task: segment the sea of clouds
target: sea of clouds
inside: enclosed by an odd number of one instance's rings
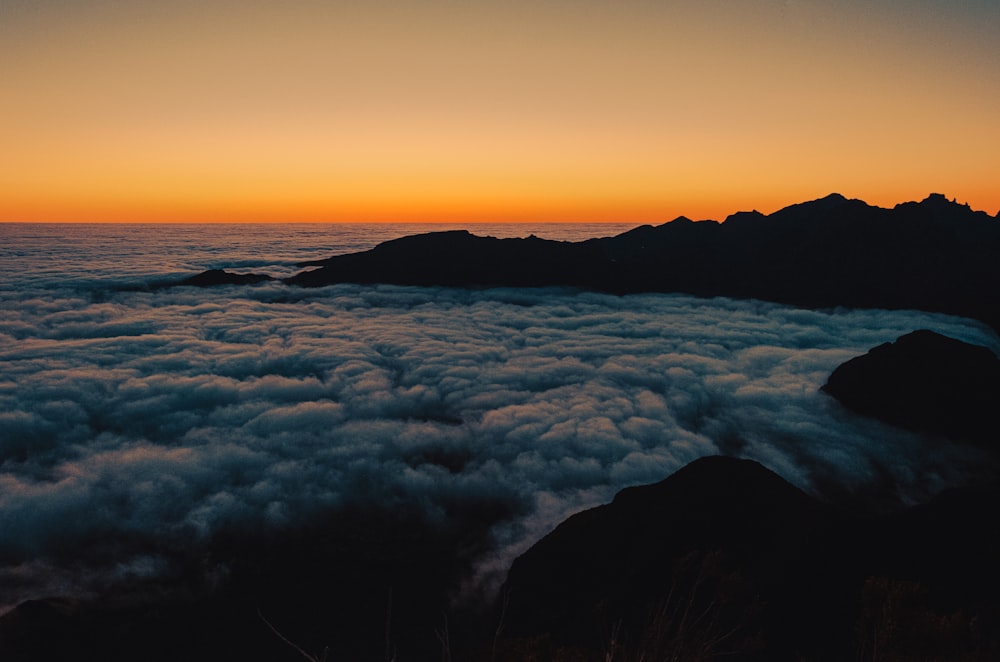
[[[825,498],[843,499],[871,493],[916,502],[961,481],[978,466],[978,451],[929,440],[851,415],[818,389],[838,363],[920,327],[1000,350],[996,335],[969,320],[904,311],[810,311],[759,302],[666,295],[615,296],[564,290],[480,290],[340,285],[310,291],[270,284],[245,288],[86,292],[66,288],[9,296],[0,319],[0,608],[52,592],[89,594],[120,581],[165,573],[169,559],[157,552],[158,544],[208,544],[220,529],[283,530],[348,503],[419,507],[430,518],[446,518],[450,503],[469,501],[504,504],[471,583],[492,584],[502,577],[511,560],[574,511],[607,501],[622,487],[657,481],[698,457],[722,452],[758,460],[798,486]],[[137,538],[149,544],[124,548],[113,541]]]

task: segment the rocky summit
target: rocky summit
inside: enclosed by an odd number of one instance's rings
[[[987,348],[970,344],[926,330],[919,330],[872,349],[866,354],[850,360],[836,368],[822,389],[853,411],[914,431],[977,444],[1000,450],[995,412],[1000,411],[1000,359]]]

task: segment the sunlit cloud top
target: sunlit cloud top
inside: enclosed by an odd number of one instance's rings
[[[994,214],[1000,207],[994,154],[1000,142],[1000,11],[995,2],[868,1],[560,2],[191,2],[15,1],[0,6],[0,140],[6,156],[0,163],[0,220],[501,221],[534,220],[662,222],[679,215],[719,219],[739,209],[769,210],[836,191],[887,206],[937,191]]]

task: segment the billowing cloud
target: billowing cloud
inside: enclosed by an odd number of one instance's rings
[[[0,317],[0,574],[0,606],[49,591],[86,591],[109,582],[166,572],[165,549],[211,539],[218,531],[307,525],[310,518],[348,503],[419,507],[431,518],[447,518],[459,504],[496,504],[491,547],[472,582],[494,580],[512,558],[572,512],[604,501],[625,486],[659,480],[697,457],[722,452],[757,459],[805,489],[830,498],[889,493],[904,501],[917,500],[960,481],[978,465],[978,451],[931,441],[848,413],[818,390],[838,363],[919,327],[1000,349],[996,336],[967,320],[903,311],[807,311],[764,303],[661,295],[615,296],[559,290],[462,290],[343,285],[304,292],[274,284],[249,288],[107,293],[103,296],[21,294]]]

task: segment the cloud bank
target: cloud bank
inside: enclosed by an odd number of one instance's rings
[[[886,494],[907,501],[923,499],[975,472],[980,451],[942,444],[851,415],[818,390],[838,363],[920,327],[1000,350],[996,336],[967,320],[905,311],[807,311],[765,303],[659,295],[614,296],[558,290],[463,290],[343,285],[307,291],[266,284],[254,288],[107,293],[99,297],[66,291],[20,294],[0,316],[0,582],[0,606],[52,592],[92,592],[117,581],[169,573],[170,550],[210,544],[220,530],[282,531],[349,504],[374,504],[388,509],[418,507],[431,519],[446,520],[462,504],[495,504],[489,553],[481,557],[471,583],[495,581],[512,558],[572,512],[605,501],[624,486],[660,480],[697,457],[722,452],[759,460],[805,490],[831,498]]]

